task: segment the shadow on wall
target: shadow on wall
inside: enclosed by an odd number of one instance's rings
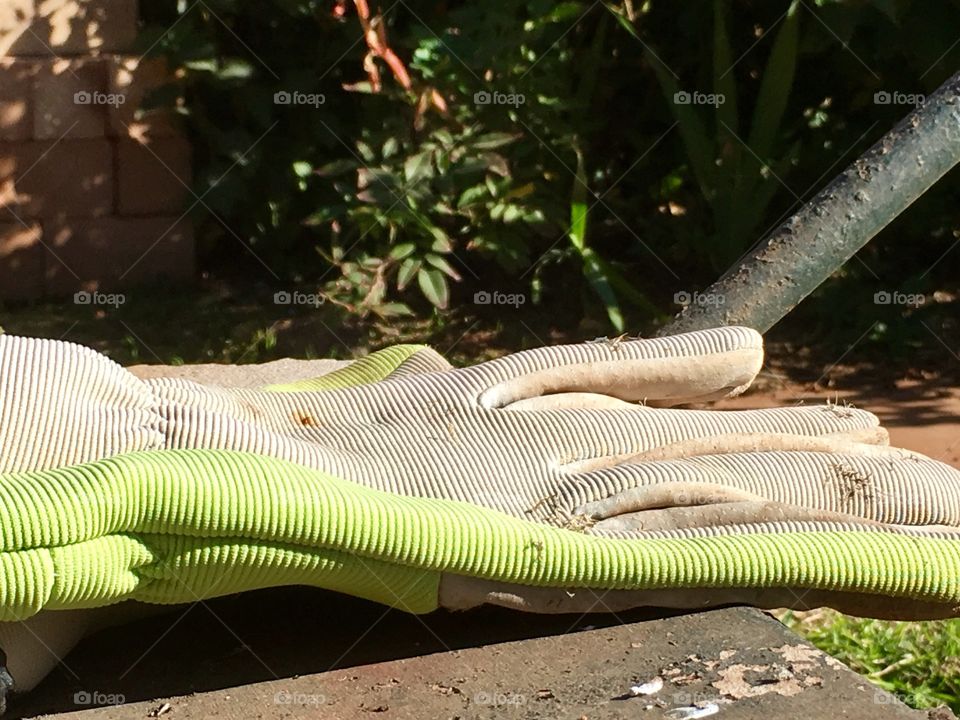
[[[194,274],[194,244],[190,224],[183,218],[190,192],[190,149],[171,116],[160,111],[138,112],[144,94],[164,81],[168,74],[162,61],[146,60],[130,53],[138,30],[136,0],[6,0],[0,7],[0,287],[0,301],[65,297],[77,291],[115,290],[165,278],[187,280]]]

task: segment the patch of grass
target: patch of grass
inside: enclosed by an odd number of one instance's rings
[[[913,622],[886,621],[855,618],[828,609],[806,613],[786,613],[781,619],[787,626],[805,637],[823,651],[837,658],[878,686],[894,694],[911,707],[923,709],[947,705],[955,712],[960,712],[960,620]]]

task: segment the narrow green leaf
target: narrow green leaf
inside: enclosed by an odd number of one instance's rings
[[[329,162],[314,170],[315,173],[323,177],[331,177],[343,174],[357,169],[358,165],[353,159],[340,159]]]
[[[410,242],[402,243],[396,245],[390,250],[389,257],[394,260],[401,260],[412,254],[416,247],[415,243]]]
[[[603,2],[604,6],[615,18],[622,28],[628,32],[633,37],[638,40],[641,40],[639,33],[629,20],[620,10],[617,6],[610,2]]]
[[[367,81],[361,81],[348,85],[344,85],[344,89],[349,92],[355,92],[365,94],[375,94],[374,88],[371,82]]]
[[[489,196],[489,189],[484,185],[478,185],[465,189],[457,201],[457,207],[462,208],[484,200]]]
[[[203,58],[205,59],[193,60],[188,60],[183,63],[184,67],[189,70],[201,72],[216,72],[219,66],[217,60],[213,58]]]
[[[394,155],[399,149],[399,141],[394,137],[390,137],[383,143],[381,154],[384,159],[388,159]]]
[[[417,274],[418,282],[420,289],[426,299],[439,309],[446,309],[449,302],[449,287],[446,278],[442,272],[434,268],[430,268],[422,267]]]
[[[591,248],[584,248],[582,255],[583,259],[586,278],[591,286],[603,303],[612,326],[619,332],[623,332],[625,325],[617,299],[608,279],[599,262],[599,258]]]
[[[588,207],[587,203],[588,191],[588,182],[583,154],[578,147],[576,151],[577,159],[577,165],[571,199],[570,221],[569,238],[573,246],[582,253],[586,245],[586,240]]]
[[[480,150],[492,150],[512,143],[520,139],[522,135],[518,133],[495,132],[482,135],[475,138],[470,144],[474,148]]]
[[[638,290],[633,282],[629,280],[610,263],[600,257],[595,255],[597,265],[606,277],[611,287],[617,295],[628,298],[630,302],[648,315],[655,316],[660,313],[660,309],[643,293]]]
[[[430,226],[430,232],[434,240],[431,246],[431,250],[438,253],[448,253],[453,251],[453,244],[448,235],[440,228],[436,226]]]
[[[378,315],[385,318],[405,316],[411,316],[415,314],[406,303],[397,302],[385,303],[373,307],[373,311]]]
[[[461,276],[443,256],[432,253],[428,253],[425,257],[427,263],[440,270],[448,276],[457,281],[461,280]]]
[[[414,183],[433,176],[432,155],[432,151],[424,151],[407,158],[404,164],[404,175],[407,183]]]
[[[795,75],[798,53],[799,21],[798,0],[792,1],[778,31],[761,83],[753,116],[748,145],[764,162],[768,160],[781,125]]]
[[[715,195],[715,146],[705,129],[694,105],[688,103],[676,102],[681,92],[679,85],[668,68],[646,47],[644,53],[647,60],[653,69],[666,99],[677,122],[692,170],[705,198],[712,203]]]
[[[568,234],[571,244],[582,257],[585,278],[603,303],[611,324],[619,331],[623,331],[624,323],[616,296],[602,267],[599,256],[590,248],[586,246],[586,239],[589,207],[587,201],[589,196],[588,181],[584,156],[581,150],[577,148],[577,165],[574,186],[571,196],[571,219]]]
[[[221,62],[216,74],[220,80],[241,79],[248,79],[253,75],[254,69],[252,64],[244,60],[233,58]]]
[[[362,140],[356,140],[356,149],[366,163],[370,163],[374,162],[376,158],[375,153],[368,143]]]
[[[717,113],[720,120],[730,128],[733,133],[738,133],[738,112],[737,91],[735,77],[733,70],[734,60],[726,25],[727,5],[726,0],[714,0],[714,56],[713,60],[714,86],[713,92],[722,100],[717,107]],[[727,132],[722,125],[718,124],[718,134]]]
[[[544,22],[564,22],[564,23],[578,19],[587,9],[582,3],[576,2],[562,2],[555,5],[543,18]]]
[[[414,258],[407,258],[401,264],[397,276],[397,287],[398,291],[402,291],[407,287],[414,277],[419,271],[422,265],[421,260]]]

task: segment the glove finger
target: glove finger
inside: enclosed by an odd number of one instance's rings
[[[732,493],[744,493],[777,503],[848,515],[887,524],[909,526],[960,526],[960,472],[945,464],[910,452],[901,457],[798,451],[772,451],[768,452],[709,455],[686,459],[626,464],[573,476],[558,489],[558,506],[580,515],[607,517],[618,508],[645,507],[637,500],[643,493],[616,498],[620,493],[672,483],[688,484],[694,487],[716,485]]]
[[[573,345],[548,347],[520,352],[464,370],[464,377],[475,378],[480,389],[478,402],[485,408],[502,408],[516,402],[558,393],[577,392],[597,393],[632,402],[646,401],[667,404],[680,404],[728,396],[741,392],[748,387],[761,367],[763,358],[762,337],[750,328],[727,327],[667,337],[629,341],[604,340]]]
[[[666,458],[682,450],[686,456],[694,451],[706,453],[736,451],[738,446],[752,450],[775,449],[777,440],[769,440],[767,436],[833,437],[837,444],[844,441],[882,445],[887,442],[887,435],[879,426],[879,419],[869,412],[848,408],[836,413],[835,405],[729,411],[657,409],[641,407],[602,409],[566,409],[552,412],[518,413],[542,435],[555,439],[559,463],[571,471],[596,469],[631,461],[635,456],[655,450]]]
[[[607,409],[614,409],[629,410],[637,407],[634,403],[630,403],[608,395],[590,392],[564,392],[519,400],[506,405],[501,409],[513,412],[526,412],[560,410]]]
[[[692,438],[656,447],[639,453],[593,458],[565,465],[567,470],[582,472],[623,464],[687,458],[696,456],[735,453],[780,451],[808,451],[832,453],[843,453],[895,458],[910,455],[909,451],[888,447],[889,436],[885,429],[877,427],[827,433],[819,436],[812,436],[776,433],[741,433]]]
[[[762,500],[750,500],[705,504],[695,504],[630,511],[606,517],[590,527],[592,534],[621,535],[643,532],[654,532],[791,522],[829,522],[859,527],[865,525],[884,526],[880,523],[847,514]],[[595,517],[603,511],[590,512],[591,505],[584,509],[589,517]]]

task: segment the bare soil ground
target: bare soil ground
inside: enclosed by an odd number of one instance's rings
[[[890,433],[891,445],[915,451],[960,468],[960,386],[943,380],[938,374],[924,377],[922,372],[905,370],[901,374],[885,377],[875,368],[840,366],[832,367],[827,376],[812,381],[800,379],[783,367],[782,356],[774,350],[773,357],[753,388],[743,395],[720,403],[714,407],[730,409],[745,409],[802,404],[845,403],[875,413]]]

